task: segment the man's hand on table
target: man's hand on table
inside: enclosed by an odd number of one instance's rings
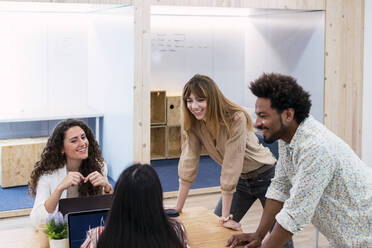
[[[243,234],[234,235],[226,242],[225,246],[228,247],[232,248],[237,246],[240,245],[246,245],[245,248],[253,248],[260,247],[261,245],[262,240],[257,233],[245,233]]]

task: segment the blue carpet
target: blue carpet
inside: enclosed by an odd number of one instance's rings
[[[0,211],[5,211],[21,209],[32,208],[33,206],[34,200],[32,196],[28,195],[28,187],[26,186],[20,186],[16,187],[4,188],[0,187]],[[115,182],[109,177],[109,182],[114,186]]]
[[[199,169],[198,174],[196,179],[191,188],[191,189],[200,188],[219,186],[220,182],[221,166],[208,156],[203,156],[200,158]],[[179,159],[169,159],[165,160],[152,160],[151,164],[158,174],[161,182],[162,186],[164,192],[177,191],[179,186],[178,177],[178,163]]]
[[[27,194],[28,191],[28,187],[26,186],[17,186],[19,187],[4,188],[0,187],[0,211],[3,211],[19,209],[32,208],[34,200],[32,199],[34,198]]]
[[[19,209],[32,208],[33,204],[33,198],[27,194],[28,189],[25,185],[20,187],[13,187],[4,189],[0,187],[0,211],[3,211]],[[200,158],[199,171],[196,180],[192,186],[191,189],[219,186],[220,182],[221,167],[213,160],[208,156],[203,156]],[[164,192],[177,191],[179,183],[178,180],[178,163],[179,159],[169,159],[165,160],[154,160],[150,162],[159,175],[162,186]],[[256,133],[260,143],[269,148],[276,158],[278,158],[278,146],[277,142],[270,144],[263,143],[263,138],[260,133]],[[109,179],[110,183],[114,186],[115,182],[110,178]]]
[[[32,208],[34,200],[32,196],[28,195],[28,190],[27,186],[18,186],[20,187],[2,188],[0,186],[0,211],[4,211],[29,208]],[[165,160],[154,160],[150,162],[159,175],[162,186],[164,192],[174,191],[178,191],[178,163],[179,159],[169,159]],[[199,170],[197,178],[191,188],[193,189],[197,188],[212,187],[220,185],[219,179],[221,171],[221,167],[208,156],[201,156],[200,161]],[[108,179],[114,188],[115,182],[111,178]]]

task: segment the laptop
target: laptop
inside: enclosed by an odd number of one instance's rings
[[[95,210],[92,210],[76,212],[71,212],[67,214],[68,227],[69,243],[69,248],[80,248],[81,244],[85,241],[87,235],[87,231],[91,229],[101,225],[103,226],[108,215],[109,209],[99,209]]]
[[[69,198],[60,199],[59,201],[59,205],[58,210],[64,215],[65,215],[72,212],[78,212],[99,209],[110,209],[112,204],[113,196],[112,194],[104,194],[102,195],[87,196],[83,197]]]

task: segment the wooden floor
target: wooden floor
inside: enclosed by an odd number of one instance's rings
[[[262,212],[262,207],[259,201],[256,201],[241,221],[243,232],[254,232],[259,224]],[[189,196],[186,202],[185,207],[191,207],[202,206],[213,211],[218,201],[221,193],[212,193],[208,194]],[[305,227],[303,231],[293,237],[294,245],[297,248],[312,248],[316,247],[315,226],[310,225]],[[319,233],[318,248],[324,248],[329,247],[328,241],[323,235]],[[174,205],[176,201],[176,197],[163,200],[165,205]]]
[[[208,209],[213,210],[220,196],[220,193],[208,193],[210,194],[195,195],[189,196],[186,202],[185,207],[193,207],[202,206]],[[248,212],[241,222],[242,226],[244,232],[254,232],[260,220],[262,212],[262,208],[259,202],[257,200],[252,207]],[[315,248],[315,229],[312,225],[308,225],[303,231],[293,237],[295,248]],[[6,218],[0,219],[0,230],[6,230],[23,228],[26,226],[31,226],[30,220],[28,216],[23,216],[21,217],[16,217]],[[318,247],[323,248],[329,247],[328,242],[323,235],[319,234],[319,240]],[[164,205],[174,205],[176,201],[176,197],[172,197],[164,200]],[[6,243],[0,242],[0,248],[5,247],[10,247]],[[0,240],[7,240],[3,238],[5,237],[0,237]]]

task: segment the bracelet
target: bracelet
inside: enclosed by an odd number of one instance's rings
[[[226,216],[221,216],[219,219],[221,224],[222,224],[232,219],[233,217],[233,216],[231,213],[230,215],[225,217]]]

